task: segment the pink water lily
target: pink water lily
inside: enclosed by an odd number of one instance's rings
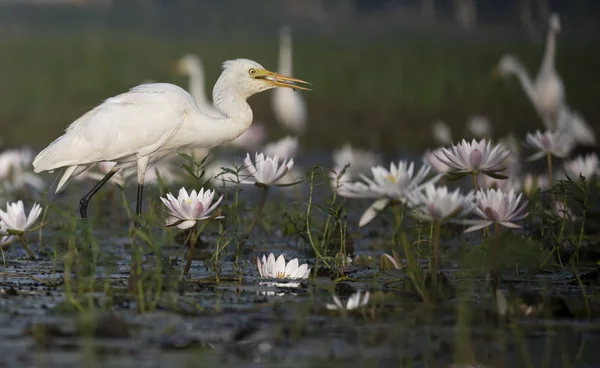
[[[506,169],[505,159],[510,155],[510,150],[505,149],[503,145],[499,144],[492,146],[491,142],[485,139],[479,141],[473,140],[470,143],[465,140],[456,145],[452,145],[450,149],[443,148],[441,152],[434,156],[443,163],[449,166],[448,172],[452,174],[464,174],[481,172],[487,175],[492,176],[502,177],[501,172]]]
[[[477,205],[475,212],[482,220],[476,221],[476,224],[466,229],[465,232],[469,232],[478,230],[494,224],[498,224],[505,227],[512,228],[520,228],[523,227],[514,222],[522,220],[529,214],[526,211],[528,201],[521,202],[522,193],[518,195],[515,194],[514,190],[510,190],[507,194],[500,189],[496,190],[492,189],[487,190],[481,190],[477,192]]]
[[[469,214],[474,209],[474,193],[471,191],[465,194],[461,194],[459,188],[453,192],[449,192],[447,187],[436,187],[432,184],[428,184],[423,191],[418,190],[414,191],[410,194],[409,201],[414,211],[415,216],[422,219],[439,222],[443,222],[451,219]]]
[[[528,161],[533,161],[544,157],[549,153],[554,156],[561,158],[567,157],[574,147],[574,141],[572,137],[562,132],[548,130],[544,132],[538,130],[534,133],[528,133],[526,137],[526,143],[529,147],[534,149],[538,152],[529,157]]]
[[[211,214],[219,204],[223,198],[222,194],[215,203],[211,205],[216,191],[205,190],[202,187],[198,193],[193,189],[189,196],[185,188],[181,188],[176,199],[171,193],[166,194],[166,198],[160,198],[163,203],[167,208],[166,212],[171,216],[166,222],[166,226],[175,226],[181,229],[188,229],[195,225],[197,221],[205,220],[211,218]],[[223,218],[223,216],[216,216],[215,219]]]

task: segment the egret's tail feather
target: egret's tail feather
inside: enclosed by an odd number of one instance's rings
[[[80,174],[87,169],[90,165],[74,165],[60,170],[61,171],[57,178],[59,178],[57,186],[56,184],[55,194],[59,193],[71,180]]]

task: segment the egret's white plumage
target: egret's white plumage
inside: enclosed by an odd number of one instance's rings
[[[177,71],[183,74],[189,78],[188,92],[191,94],[200,110],[204,113],[210,116],[218,117],[222,117],[222,112],[213,106],[212,102],[207,99],[205,91],[205,76],[203,64],[199,56],[195,54],[187,54],[178,60],[176,67]],[[254,122],[250,128],[237,138],[228,143],[230,146],[249,150],[253,150],[260,146],[264,141],[266,134],[264,125],[259,122]]]
[[[277,122],[299,135],[303,133],[306,129],[307,115],[306,104],[301,94],[289,89],[277,89],[273,91],[272,100],[273,111]],[[293,68],[292,55],[292,40],[290,26],[285,26],[280,30],[279,37],[279,63],[278,72],[284,75],[292,75]]]
[[[525,92],[530,99],[533,105],[547,129],[553,129],[557,128],[557,119],[560,108],[564,103],[565,97],[564,86],[562,80],[558,74],[555,67],[556,41],[556,36],[560,29],[560,23],[557,15],[553,14],[550,20],[550,26],[548,31],[546,47],[539,71],[534,81],[532,81],[526,69],[513,55],[507,54],[502,57],[498,65],[500,73],[504,75],[515,75],[519,80]]]
[[[580,115],[570,109],[565,100],[565,90],[563,82],[555,67],[556,45],[556,36],[561,30],[558,14],[551,14],[545,52],[536,78],[532,81],[526,69],[513,55],[507,54],[502,57],[498,65],[499,72],[503,75],[516,75],[524,90],[547,129],[552,130],[561,130],[572,137],[577,143],[595,145],[595,132],[587,124]]]
[[[66,185],[69,179],[79,174],[96,161],[117,161],[114,170],[137,168],[138,184],[142,185],[147,168],[162,158],[178,151],[197,147],[210,148],[237,138],[251,125],[253,117],[252,110],[246,101],[251,95],[277,86],[299,88],[297,84],[306,82],[267,71],[258,63],[244,58],[223,63],[223,72],[213,88],[213,104],[221,113],[221,117],[211,117],[202,112],[190,94],[178,86],[162,83],[140,85],[123,94],[110,98],[71,124],[62,135],[37,155],[33,163],[35,172],[64,169],[56,190],[57,192]]]

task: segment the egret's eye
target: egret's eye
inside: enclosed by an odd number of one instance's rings
[[[252,68],[250,70],[249,68],[249,73],[250,75],[254,75],[256,74],[256,70]]]

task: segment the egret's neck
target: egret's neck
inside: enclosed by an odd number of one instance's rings
[[[540,72],[546,72],[553,71],[555,68],[556,39],[556,32],[554,29],[550,28],[548,32],[545,52],[544,53],[542,63],[540,68]]]
[[[535,106],[536,103],[535,90],[532,81],[525,68],[520,63],[516,63],[513,68],[512,73],[517,77],[521,84],[523,89]]]
[[[213,123],[214,131],[210,129],[212,133],[220,143],[228,142],[236,138],[246,131],[250,126],[253,120],[253,113],[247,101],[248,97],[236,89],[235,83],[230,83],[226,78],[220,77],[213,90],[213,103],[214,107],[223,113],[224,117],[219,119],[215,118]]]
[[[280,37],[279,56],[279,63],[278,72],[284,75],[289,75],[289,76],[293,75],[292,54],[292,44],[291,35],[285,34]]]
[[[193,66],[189,71],[189,91],[198,105],[199,107],[210,105],[210,103],[206,96],[205,89],[205,80],[204,71],[202,65],[198,63]]]

